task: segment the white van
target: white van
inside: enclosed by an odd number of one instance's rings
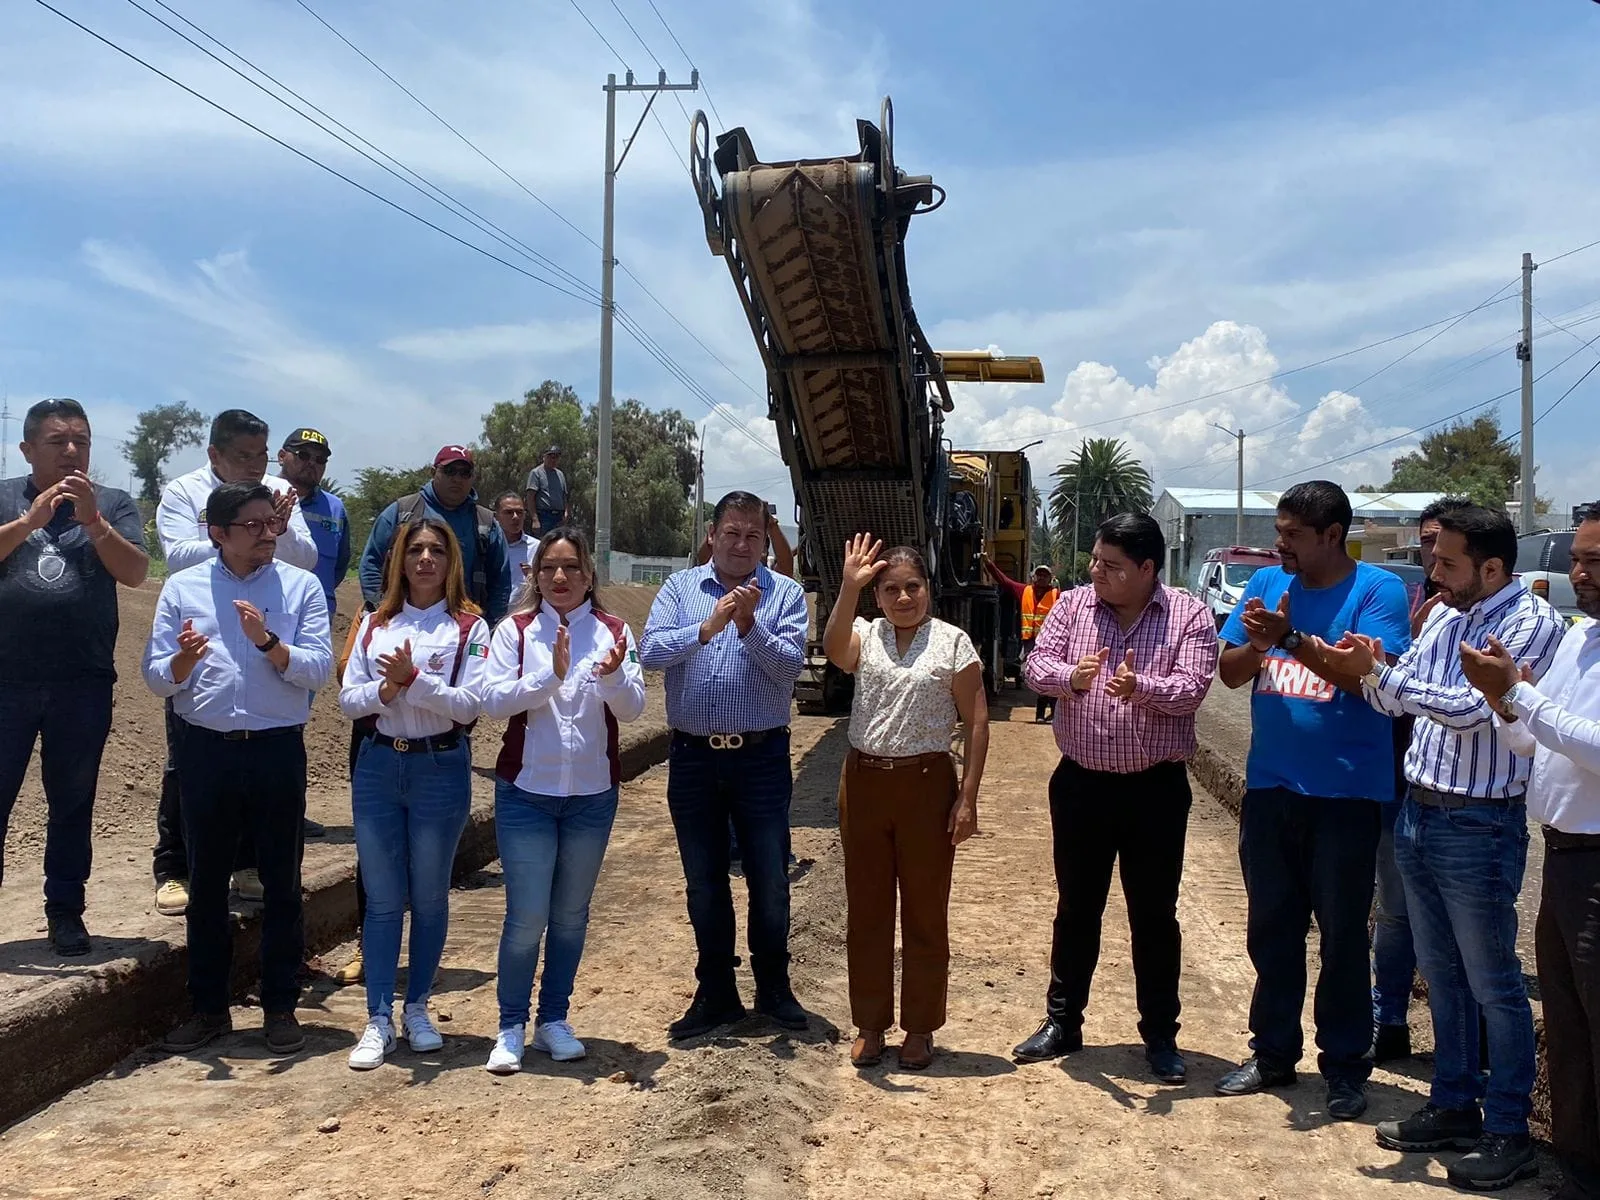
[[[1279,565],[1280,559],[1275,550],[1234,546],[1217,548],[1208,552],[1202,566],[1196,592],[1213,614],[1219,630],[1237,605],[1250,578],[1261,567]]]

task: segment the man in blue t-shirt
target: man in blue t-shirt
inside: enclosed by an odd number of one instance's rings
[[[301,427],[293,431],[285,441],[278,457],[281,476],[294,487],[299,496],[299,509],[306,521],[318,551],[318,559],[314,571],[324,590],[331,625],[336,606],[335,591],[347,574],[352,557],[349,522],[342,500],[321,487],[331,453],[329,440],[316,429]]]
[[[1349,631],[1380,637],[1387,651],[1398,656],[1409,644],[1409,616],[1404,584],[1392,573],[1350,559],[1345,544],[1353,515],[1349,499],[1336,483],[1311,480],[1288,489],[1278,502],[1276,546],[1283,566],[1258,570],[1221,633],[1220,679],[1232,689],[1252,683],[1252,739],[1241,819],[1240,855],[1248,899],[1247,946],[1258,976],[1250,1012],[1253,1057],[1216,1084],[1222,1095],[1244,1095],[1293,1082],[1302,1050],[1301,1016],[1306,982],[1306,938],[1313,915],[1320,933],[1320,969],[1314,997],[1318,1066],[1327,1082],[1329,1116],[1352,1121],[1365,1111],[1373,1029],[1367,937],[1382,805],[1395,797],[1392,721],[1365,704],[1360,681],[1330,668],[1315,639],[1334,644]]]

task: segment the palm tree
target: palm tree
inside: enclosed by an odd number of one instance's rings
[[[1147,512],[1153,503],[1150,474],[1118,438],[1094,438],[1081,441],[1076,455],[1059,466],[1052,475],[1058,481],[1050,497],[1050,514],[1058,537],[1063,539],[1067,555],[1071,554],[1075,535],[1077,551],[1086,553],[1092,544],[1095,528],[1108,517],[1123,512]],[[1078,575],[1078,562],[1068,559],[1068,574]]]

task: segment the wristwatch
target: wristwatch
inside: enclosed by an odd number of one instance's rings
[[[1520,680],[1495,700],[1492,705],[1500,716],[1508,723],[1515,722],[1518,718],[1512,704],[1512,699],[1521,683]]]
[[[1301,633],[1291,628],[1279,642],[1279,647],[1291,653],[1295,652],[1301,645],[1305,639]]]
[[[280,644],[280,637],[274,632],[269,632],[269,636],[266,642],[256,646],[257,649],[263,653],[267,653],[271,651]]]
[[[1379,672],[1381,667],[1374,665],[1373,669],[1368,672],[1361,677],[1361,682],[1375,691],[1379,689],[1381,681]]]

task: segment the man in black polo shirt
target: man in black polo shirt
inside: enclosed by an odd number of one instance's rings
[[[92,814],[102,753],[111,726],[115,645],[119,628],[117,583],[136,588],[146,577],[149,563],[138,510],[127,493],[93,484],[89,478],[90,426],[82,406],[72,399],[49,399],[34,405],[24,416],[21,450],[32,471],[26,476],[0,481],[0,692],[0,847],[37,740],[40,744],[41,775],[48,809],[44,893],[49,939],[59,955],[83,955],[92,948],[82,917],[92,855]]]

